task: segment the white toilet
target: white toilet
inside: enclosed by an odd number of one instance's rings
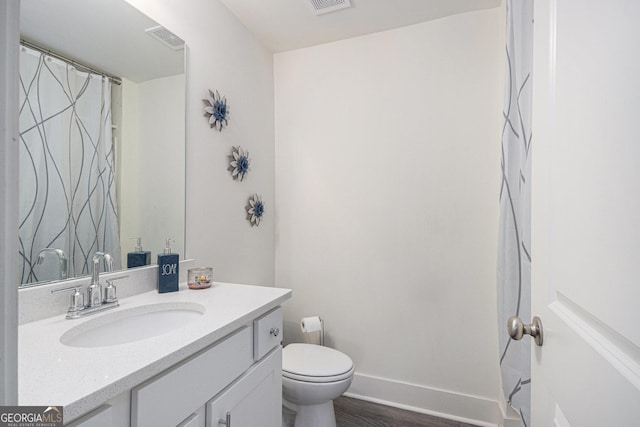
[[[333,400],[343,394],[350,386],[355,368],[351,359],[346,355],[337,350],[313,344],[293,343],[286,346],[283,350],[282,358],[283,362],[283,405],[296,413],[295,427],[336,427]]]

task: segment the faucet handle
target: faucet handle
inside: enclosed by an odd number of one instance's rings
[[[68,310],[68,315],[71,314],[76,313],[84,309],[84,295],[80,291],[80,286],[72,286],[68,287],[51,290],[51,294],[60,292],[73,290],[74,292],[70,298],[70,302]]]
[[[104,291],[104,298],[103,303],[114,303],[118,301],[116,293],[116,286],[113,285],[113,282],[119,280],[124,279],[129,277],[129,275],[125,275],[116,277],[106,279],[107,286],[105,286]]]

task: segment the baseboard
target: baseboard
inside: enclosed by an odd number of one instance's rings
[[[522,425],[520,416],[511,406],[506,403],[505,399],[501,399],[498,403],[503,421],[502,427],[519,427]]]
[[[403,382],[356,373],[350,388],[344,396],[351,397],[426,414],[483,427],[514,426],[510,416],[505,413],[497,401],[485,398]]]

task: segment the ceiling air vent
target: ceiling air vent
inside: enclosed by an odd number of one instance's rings
[[[346,8],[351,7],[350,0],[308,0],[315,14],[315,15],[319,15],[335,11]]]
[[[174,50],[180,50],[184,48],[185,41],[180,38],[165,28],[161,26],[157,26],[155,27],[146,29],[145,32],[163,43],[169,47]]]

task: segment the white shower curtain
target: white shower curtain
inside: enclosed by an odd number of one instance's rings
[[[61,278],[58,271],[48,271],[37,265],[38,252],[46,247],[61,249],[67,254],[69,276],[89,274],[90,259],[96,251],[108,252],[119,264],[120,252],[115,185],[115,169],[112,136],[111,107],[111,82],[104,77],[77,71],[71,65],[22,46],[20,54],[20,145],[19,268],[22,283]]]
[[[531,184],[531,121],[533,26],[533,0],[507,0],[507,13],[505,93],[502,138],[502,178],[500,192],[500,213],[497,282],[498,304],[498,325],[501,369],[503,390],[507,401],[520,415],[522,425],[530,426],[530,340],[511,341],[506,330],[507,319],[511,316],[519,316],[525,324],[531,322],[531,255],[530,238]]]

